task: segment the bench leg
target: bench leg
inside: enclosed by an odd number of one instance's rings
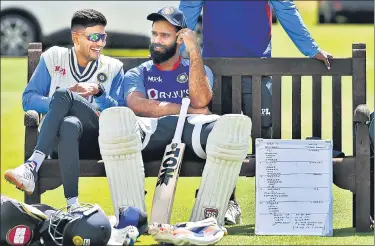
[[[41,194],[39,192],[39,184],[38,180],[35,184],[35,189],[32,195],[28,195],[25,191],[24,196],[24,202],[27,204],[37,204],[41,203]]]
[[[356,181],[355,194],[355,198],[352,203],[355,204],[355,224],[356,232],[366,232],[370,231],[370,182],[371,184],[370,177],[370,148],[369,129],[367,123],[369,119],[369,110],[364,106],[358,106],[355,111],[354,118],[354,123],[356,126],[355,143],[356,169],[355,173]]]

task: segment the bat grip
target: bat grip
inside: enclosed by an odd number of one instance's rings
[[[183,98],[179,116],[178,119],[177,126],[176,124],[176,129],[172,143],[181,143],[181,139],[185,121],[187,114],[188,108],[190,104],[190,99],[188,98]]]

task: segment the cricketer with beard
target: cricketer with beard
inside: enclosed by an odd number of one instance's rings
[[[141,152],[149,156],[154,156],[162,157],[166,146],[170,144],[174,136],[183,98],[189,97],[190,105],[187,112],[188,116],[183,128],[182,141],[190,151],[198,157],[206,160],[201,182],[193,210],[189,221],[199,221],[209,217],[216,217],[220,226],[224,225],[224,218],[227,211],[230,198],[237,181],[243,161],[246,157],[249,144],[251,129],[251,119],[243,114],[230,114],[221,116],[209,113],[208,106],[212,98],[213,76],[212,70],[203,64],[200,48],[195,33],[187,27],[183,13],[175,7],[165,7],[157,12],[148,15],[147,19],[152,21],[150,53],[152,59],[126,72],[124,81],[125,87],[126,107],[116,107],[103,111],[99,120],[99,144],[107,175],[115,214],[119,215],[127,207],[132,206],[146,212],[144,186],[145,171]],[[183,59],[178,52],[183,43],[189,54],[189,59]],[[157,185],[169,185],[165,175],[158,178]]]

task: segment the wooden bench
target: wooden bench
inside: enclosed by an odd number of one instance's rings
[[[366,101],[366,44],[352,44],[352,57],[331,60],[331,70],[327,70],[324,64],[314,59],[304,58],[280,58],[264,59],[242,58],[215,58],[205,59],[204,63],[212,69],[215,78],[214,89],[214,96],[210,106],[212,111],[217,114],[222,114],[222,100],[226,94],[222,90],[222,76],[232,76],[232,113],[241,113],[241,75],[252,75],[253,79],[252,89],[253,97],[252,116],[252,128],[253,152],[254,154],[255,139],[262,137],[261,122],[261,75],[273,75],[272,91],[273,95],[272,112],[273,138],[281,139],[281,82],[283,76],[292,76],[292,139],[301,139],[301,76],[312,76],[312,132],[314,137],[322,137],[322,76],[332,76],[332,137],[334,149],[341,151],[343,141],[353,141],[353,155],[342,158],[333,158],[333,181],[338,187],[353,192],[353,225],[357,232],[369,231],[370,200],[370,164],[369,131],[366,123],[369,119],[369,112],[365,105]],[[25,193],[25,203],[39,203],[41,194],[48,190],[54,189],[61,185],[58,162],[56,159],[46,159],[39,171],[39,179],[34,193],[30,196]],[[341,80],[342,76],[352,76],[352,105],[354,110],[353,119],[353,138],[342,140],[342,105]],[[27,111],[24,119],[25,131],[25,160],[30,157],[36,144],[40,116],[34,111]],[[81,177],[105,177],[106,175],[103,163],[99,160],[81,160]],[[190,156],[184,162],[181,169],[180,176],[201,176],[204,161]],[[42,43],[30,43],[28,53],[28,81],[38,63],[42,50]],[[255,177],[255,154],[248,156],[243,163],[240,176]],[[162,160],[152,160],[145,157],[145,177],[156,177]],[[118,58],[123,62],[125,71],[138,65],[147,60],[147,58]]]

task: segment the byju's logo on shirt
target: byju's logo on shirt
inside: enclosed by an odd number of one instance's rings
[[[173,91],[169,92],[159,92],[158,90],[154,89],[150,89],[146,91],[149,99],[155,99],[153,100],[162,99],[181,98],[187,97],[189,95],[189,91],[188,89],[184,90]]]
[[[148,81],[151,82],[155,82],[159,83],[163,81],[162,80],[160,76],[157,77],[153,76],[148,76]]]

